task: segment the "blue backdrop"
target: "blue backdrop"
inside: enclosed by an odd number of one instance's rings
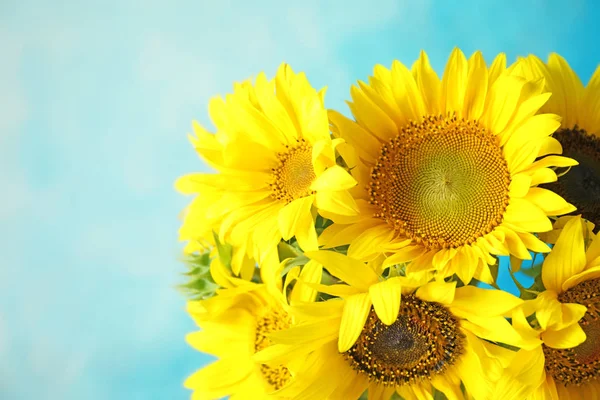
[[[121,0],[96,2],[3,0],[0,4],[0,201],[0,300],[0,398],[8,400],[33,399],[89,400],[188,399],[182,380],[209,360],[186,346],[183,335],[195,328],[184,312],[184,299],[173,289],[183,269],[178,259],[182,245],[177,242],[178,214],[189,200],[173,191],[173,179],[185,173],[205,169],[186,140],[193,118],[210,126],[206,105],[211,96],[230,92],[233,83],[263,71],[272,76],[280,62],[287,61],[297,70],[304,70],[315,87],[328,86],[326,105],[347,111],[344,101],[349,97],[349,86],[358,79],[365,79],[377,62],[389,66],[394,58],[412,64],[422,48],[429,53],[433,66],[440,74],[451,49],[458,45],[468,54],[480,48],[489,62],[501,50],[511,59],[532,52],[544,58],[553,50],[563,54],[585,82],[600,60],[600,10],[595,1],[506,0],[500,1],[353,1],[349,0],[288,2],[274,1],[197,1],[181,2]]]

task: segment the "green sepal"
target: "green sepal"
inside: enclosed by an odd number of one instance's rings
[[[219,287],[214,281],[210,273],[210,264],[212,260],[209,251],[201,254],[194,254],[186,256],[183,261],[187,267],[187,271],[183,273],[187,278],[187,282],[179,285],[177,287],[183,294],[191,300],[203,300],[214,296]]]

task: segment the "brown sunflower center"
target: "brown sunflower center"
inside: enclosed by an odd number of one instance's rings
[[[563,303],[575,303],[584,305],[589,309],[579,322],[586,335],[586,340],[578,346],[568,349],[555,349],[543,345],[546,371],[557,381],[566,386],[571,384],[580,385],[600,377],[600,279],[594,279],[579,284],[559,295],[558,300]]]
[[[354,345],[344,354],[355,370],[367,376],[378,383],[388,386],[404,385],[425,380],[437,374],[441,374],[459,358],[464,349],[464,336],[461,332],[458,320],[442,304],[420,300],[413,295],[403,296],[398,318],[392,325],[388,326],[381,322],[372,308],[361,334]]]
[[[285,329],[290,326],[290,318],[283,310],[271,310],[257,320],[255,340],[255,351],[257,352],[271,345],[271,341],[268,337],[269,333]],[[281,388],[287,383],[291,376],[289,370],[283,366],[274,367],[263,364],[259,367],[265,380],[270,386],[276,390]]]
[[[508,191],[510,176],[507,165],[495,136],[476,122],[455,117],[429,116],[420,123],[411,122],[393,139],[382,147],[378,160],[372,171],[369,190],[371,203],[380,207],[377,216],[385,220],[398,232],[430,248],[442,248],[457,247],[472,243],[479,237],[488,233],[501,222],[509,200]]]
[[[561,144],[563,148],[563,155],[577,160],[579,165],[574,166],[564,175],[559,178],[557,182],[549,183],[547,187],[562,196],[566,200],[577,207],[577,213],[594,223],[597,231],[600,226],[600,182],[600,137],[589,134],[585,131],[576,127],[572,129],[561,129],[553,135]]]
[[[316,177],[312,162],[312,147],[303,139],[299,139],[297,145],[289,148],[285,151],[277,154],[279,162],[276,168],[272,168],[272,180],[270,184],[272,192],[271,196],[278,200],[282,200],[288,203],[294,200],[312,194],[310,187]]]

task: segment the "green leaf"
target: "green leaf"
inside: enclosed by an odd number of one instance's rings
[[[217,234],[213,230],[213,235],[220,260],[222,264],[228,268],[231,268],[232,252],[232,246],[228,244],[224,243],[222,244],[219,239]]]

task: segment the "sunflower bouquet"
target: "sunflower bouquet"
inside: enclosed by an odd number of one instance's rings
[[[325,90],[313,89],[305,76],[283,63],[272,80],[260,73],[254,80],[235,84],[233,93],[210,101],[209,111],[217,132],[212,134],[195,122],[190,140],[197,153],[214,172],[189,174],[175,184],[180,193],[196,195],[184,213],[179,239],[186,241],[189,280],[183,287],[191,297],[186,308],[200,329],[186,338],[193,347],[217,359],[185,380],[193,399],[385,399],[600,399],[600,238],[595,227],[600,223],[600,67],[585,88],[562,57],[552,54],[547,63],[531,55],[509,66],[503,53],[488,66],[479,51],[468,58],[455,48],[440,80],[423,51],[411,69],[396,60],[389,69],[377,64],[371,77],[351,88],[350,118],[324,106]],[[506,268],[520,290],[519,298],[497,284],[499,268]],[[525,288],[515,276],[522,268],[536,279]]]

